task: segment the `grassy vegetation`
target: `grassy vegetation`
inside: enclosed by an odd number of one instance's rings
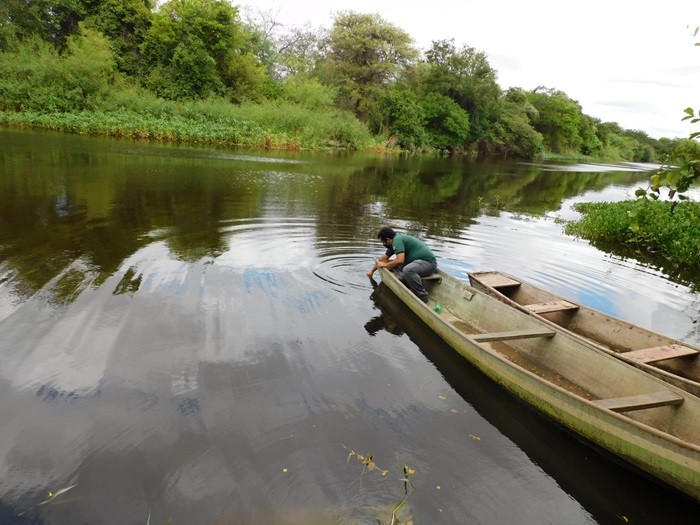
[[[611,203],[579,203],[574,207],[584,215],[580,220],[568,223],[565,229],[566,233],[590,240],[593,245],[603,250],[627,257],[633,257],[643,262],[660,267],[668,273],[695,284],[700,283],[700,203],[686,201],[681,203],[636,200]]]
[[[204,144],[231,145],[290,150],[339,148],[346,149],[378,149],[379,145],[366,128],[350,114],[336,110],[314,111],[290,102],[268,102],[260,104],[233,105],[222,99],[209,99],[202,101],[180,102],[166,101],[144,93],[116,93],[114,105],[81,110],[61,111],[26,110],[21,112],[0,110],[0,124],[15,127],[33,127],[73,133],[114,136],[114,137]]]
[[[352,113],[334,107],[332,90],[312,83],[302,87],[291,83],[281,85],[279,96],[274,99],[234,104],[222,97],[211,96],[204,99],[166,100],[135,84],[114,69],[107,43],[100,35],[88,31],[81,38],[69,39],[67,52],[61,54],[45,42],[29,39],[13,52],[0,53],[0,125],[17,127],[34,127],[67,132],[152,140],[283,149],[379,149],[379,142]]]

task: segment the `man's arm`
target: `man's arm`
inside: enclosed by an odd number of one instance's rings
[[[379,263],[375,266],[378,268],[385,268],[390,269],[398,266],[404,263],[405,259],[405,252],[400,252],[402,253],[397,253],[395,257],[392,259],[385,258],[387,259],[383,261],[380,257]]]
[[[367,273],[366,271],[366,275],[371,278],[376,270],[381,267],[380,265],[385,263],[389,261],[389,257],[385,254],[383,254],[383,255],[379,257],[377,261]]]

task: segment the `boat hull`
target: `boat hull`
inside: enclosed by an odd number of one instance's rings
[[[438,335],[479,370],[526,403],[563,426],[671,487],[695,499],[700,501],[700,447],[692,429],[685,428],[684,432],[693,434],[690,439],[669,434],[647,423],[655,422],[684,425],[672,415],[682,410],[686,415],[685,419],[700,416],[700,400],[683,392],[687,397],[680,407],[666,407],[651,409],[658,413],[645,422],[600,407],[590,400],[572,393],[568,390],[513,362],[494,350],[492,344],[474,342],[474,335],[455,327],[458,322],[446,322],[444,313],[451,311],[464,320],[461,304],[471,303],[469,309],[481,316],[497,318],[502,325],[525,329],[542,328],[543,323],[507,306],[441,271],[442,282],[427,286],[432,299],[441,301],[444,312],[438,313],[419,300],[387,270],[381,270],[382,281]],[[606,370],[609,364],[603,356],[630,375],[632,382],[649,391],[672,388],[593,348],[582,346],[581,352],[590,352]],[[525,351],[537,345],[536,340],[526,344],[517,342],[507,344],[511,348],[521,348]],[[559,333],[557,338],[570,346],[572,342]],[[554,345],[551,350],[557,351],[559,347]]]

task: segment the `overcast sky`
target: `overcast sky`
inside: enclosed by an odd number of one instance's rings
[[[681,121],[685,107],[700,109],[700,47],[693,44],[700,41],[700,32],[695,38],[691,35],[700,22],[700,0],[587,0],[583,2],[568,2],[564,0],[330,0],[242,0],[240,6],[275,13],[277,21],[292,26],[301,26],[308,22],[314,27],[331,27],[334,13],[344,10],[376,14],[410,34],[419,48],[426,50],[433,40],[453,38],[458,46],[464,44],[485,52],[502,88],[515,86],[531,89],[541,85],[561,90],[581,104],[584,113],[602,120],[618,122],[623,128],[643,130],[653,137],[683,137],[700,127]]]

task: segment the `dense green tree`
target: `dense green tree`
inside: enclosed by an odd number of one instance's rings
[[[60,53],[49,43],[36,36],[25,40],[14,50],[0,54],[0,78],[6,79],[0,85],[0,109],[14,111],[55,112],[67,112],[93,109],[109,95],[115,67],[108,40],[98,32],[83,28],[81,32],[68,38],[65,52]]]
[[[624,135],[624,131],[618,123],[612,122],[599,122],[596,126],[596,134],[603,145],[609,145],[614,138]]]
[[[501,90],[497,83],[496,71],[489,64],[485,54],[467,46],[457,49],[453,40],[433,41],[431,48],[426,53],[426,60],[429,65],[423,80],[426,92],[437,92],[452,99],[470,115],[470,128],[469,141],[475,143],[484,139],[490,125],[494,122]]]
[[[451,99],[438,93],[429,93],[425,96],[421,96],[413,90],[403,85],[383,91],[369,113],[372,129],[377,133],[389,136],[389,144],[410,150],[431,149],[454,151],[463,147],[469,131],[469,115]]]
[[[265,68],[258,63],[251,49],[252,40],[239,18],[237,10],[224,0],[169,0],[154,14],[152,23],[141,46],[141,51],[150,70],[145,80],[147,86],[160,96],[173,99],[188,98],[201,98],[213,93],[225,93],[234,100],[240,100],[248,96],[254,96],[256,91],[266,80]]]
[[[543,149],[543,136],[535,130],[530,121],[536,119],[538,112],[530,102],[526,92],[519,88],[511,88],[504,95],[499,102],[498,110],[495,121],[489,129],[481,148],[481,152],[490,156],[525,158],[533,158],[539,155]]]
[[[656,141],[655,145],[655,149],[657,156],[660,160],[666,160],[671,154],[675,146],[678,142],[678,139],[674,139],[663,137]]]
[[[397,87],[386,90],[380,95],[369,113],[371,129],[376,133],[388,136],[390,146],[396,145],[402,148],[412,150],[419,149],[426,145],[427,139],[425,127],[426,119],[420,98],[416,92],[404,87]]]
[[[426,131],[429,146],[438,149],[446,149],[452,151],[463,149],[469,134],[470,124],[469,114],[449,97],[436,93],[429,93],[423,100],[423,109],[426,121]]]
[[[546,146],[554,153],[579,153],[583,142],[580,132],[582,125],[582,113],[580,105],[569,97],[562,91],[538,87],[529,94],[529,100],[537,110],[537,116],[532,124],[534,128],[543,135]]]
[[[602,152],[603,144],[597,134],[597,126],[600,121],[582,113],[579,128],[579,134],[582,141],[580,151],[583,155],[598,156]]]
[[[398,77],[401,71],[420,55],[413,45],[411,37],[403,30],[389,23],[376,14],[361,14],[349,11],[337,14],[327,40],[328,52],[322,65],[328,79],[337,84],[341,92],[341,105],[346,109],[352,109],[358,116],[365,117],[368,106],[376,97],[386,83]]]
[[[99,7],[92,16],[88,18],[88,24],[101,32],[110,39],[118,69],[130,75],[137,76],[141,73],[141,58],[140,47],[151,24],[153,8],[156,0],[102,0]]]
[[[37,36],[51,43],[56,47],[63,48],[68,37],[77,31],[79,22],[93,11],[99,0],[1,0],[0,5],[0,49],[5,49],[10,42],[16,42],[17,39],[32,36]]]

